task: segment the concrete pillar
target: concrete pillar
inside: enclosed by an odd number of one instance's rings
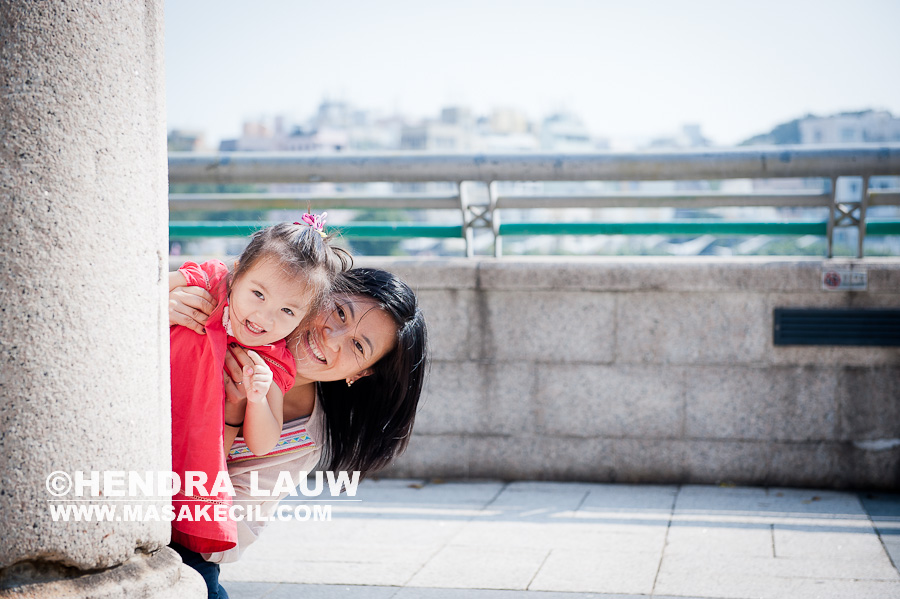
[[[179,597],[206,596],[201,579],[168,548],[168,522],[53,522],[46,480],[51,472],[162,471],[170,470],[168,348],[163,276],[166,271],[167,212],[162,0],[114,1],[0,0],[0,528],[0,595],[30,596]],[[143,504],[163,508],[165,499]]]

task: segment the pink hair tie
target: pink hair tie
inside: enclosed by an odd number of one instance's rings
[[[309,226],[318,232],[322,237],[326,237],[324,230],[325,221],[327,216],[327,212],[324,212],[319,215],[308,213],[303,214],[302,219],[303,223]],[[296,222],[293,224],[299,225],[302,223]]]

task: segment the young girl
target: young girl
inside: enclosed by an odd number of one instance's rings
[[[315,314],[329,293],[333,276],[348,265],[344,251],[328,246],[321,219],[304,214],[304,224],[279,224],[255,233],[230,274],[223,263],[215,260],[199,264],[188,262],[170,276],[170,289],[184,284],[205,287],[219,303],[201,335],[183,326],[170,327],[170,364],[171,370],[173,471],[182,479],[181,491],[172,498],[177,517],[186,508],[194,518],[173,520],[172,541],[196,552],[222,551],[234,546],[236,539],[235,522],[215,516],[215,507],[232,504],[227,489],[212,489],[219,472],[225,472],[224,426],[231,430],[230,441],[240,427],[251,452],[260,456],[270,452],[281,434],[283,393],[293,386],[296,368],[284,340],[310,314]],[[244,368],[242,381],[248,400],[243,423],[223,422],[225,352],[232,343],[247,348],[253,364]]]

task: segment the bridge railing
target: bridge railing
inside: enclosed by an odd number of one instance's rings
[[[645,153],[545,154],[462,154],[394,153],[318,155],[299,153],[169,153],[169,181],[174,184],[448,183],[452,191],[447,193],[225,193],[172,193],[169,197],[170,212],[260,210],[311,206],[317,210],[342,209],[406,209],[455,211],[459,224],[354,222],[339,227],[350,238],[464,238],[467,257],[475,254],[474,234],[480,230],[492,235],[494,255],[501,256],[503,236],[644,234],[665,235],[818,235],[827,238],[827,256],[832,257],[836,229],[849,228],[857,230],[858,256],[863,257],[865,235],[900,235],[900,220],[871,220],[866,213],[874,206],[900,206],[900,188],[869,188],[872,177],[900,177],[900,144],[846,146],[788,146]],[[818,207],[827,210],[827,218],[818,221],[781,219],[759,222],[716,220],[665,220],[653,222],[502,222],[503,210],[545,208],[610,208],[643,207],[703,208],[707,207]],[[663,193],[527,194],[508,191],[502,182],[603,182],[763,180],[784,179],[822,180],[811,188],[740,193],[677,190]],[[171,238],[244,236],[267,222],[171,221]],[[860,193],[849,197],[838,193],[840,178],[861,178]]]

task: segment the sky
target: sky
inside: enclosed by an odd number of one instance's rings
[[[165,0],[167,126],[202,131],[214,146],[219,139],[239,136],[243,121],[285,115],[290,122],[301,122],[313,114],[322,99],[342,100],[360,108],[415,117],[437,117],[444,106],[463,104],[481,116],[497,106],[518,109],[537,122],[550,113],[567,110],[580,116],[592,134],[614,140],[636,140],[675,135],[684,124],[698,124],[714,145],[730,145],[806,114],[824,115],[871,108],[900,113],[900,0],[740,0],[614,0],[257,0]]]

